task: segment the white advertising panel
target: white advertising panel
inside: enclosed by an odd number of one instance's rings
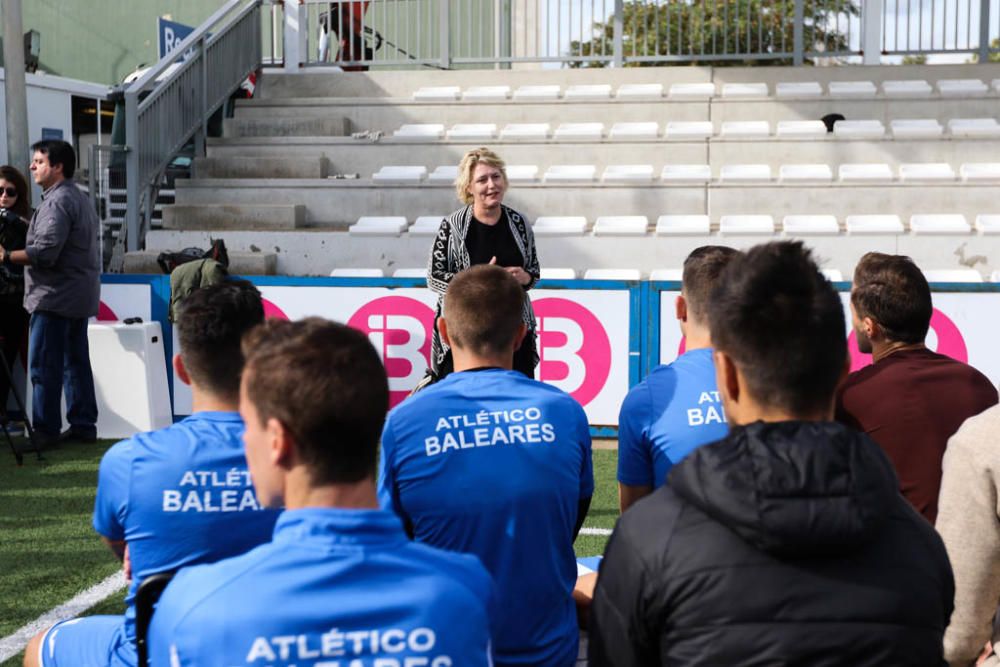
[[[143,322],[150,322],[152,318],[151,303],[151,286],[147,284],[129,284],[103,283],[101,289],[99,310],[96,321],[120,321],[130,318],[137,317],[142,318]]]

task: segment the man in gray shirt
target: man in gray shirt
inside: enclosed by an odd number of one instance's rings
[[[8,252],[0,246],[0,263],[25,265],[25,308],[31,315],[29,330],[29,370],[33,387],[32,422],[40,444],[51,445],[60,439],[90,441],[96,438],[97,409],[87,333],[88,319],[98,313],[100,289],[99,220],[87,196],[77,188],[72,178],[77,160],[71,144],[56,139],[34,143],[31,169],[35,182],[43,188],[42,203],[35,212],[28,228],[26,249]],[[60,399],[64,389],[66,393],[68,430],[60,436],[62,424]]]

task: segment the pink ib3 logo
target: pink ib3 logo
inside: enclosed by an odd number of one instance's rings
[[[611,365],[611,345],[605,328],[593,313],[578,303],[562,298],[543,298],[533,302],[538,326],[538,344],[540,361],[535,378],[559,388],[573,396],[584,407],[600,394],[608,379]]]
[[[388,296],[376,299],[366,304],[351,316],[347,324],[366,333],[382,359],[388,376],[390,393],[390,406],[394,406],[403,400],[422,378],[429,365],[432,332],[434,324],[434,311],[422,302],[408,297]]]
[[[952,320],[939,310],[935,308],[932,314],[930,325],[929,339],[936,335],[937,343],[935,348],[928,339],[928,347],[939,353],[964,363],[968,363],[968,353],[964,339],[959,329]],[[870,354],[864,354],[858,351],[856,334],[853,328],[848,337],[848,346],[851,357],[851,373],[872,364],[872,358]]]

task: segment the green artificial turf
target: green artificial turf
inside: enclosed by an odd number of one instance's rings
[[[613,529],[619,515],[619,506],[616,477],[617,463],[617,450],[594,450],[593,456],[595,491],[584,526],[588,528],[596,528]],[[581,557],[602,555],[609,536],[601,535],[579,535],[575,543],[576,556]]]

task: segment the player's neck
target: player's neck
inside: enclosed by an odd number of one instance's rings
[[[202,389],[193,384],[191,385],[192,399],[192,413],[205,412],[238,412],[238,399],[229,399],[220,397],[213,393]]]
[[[711,339],[710,334],[707,328],[694,323],[689,320],[687,324],[681,327],[685,336],[685,347],[686,351],[709,348],[711,347]]]
[[[321,508],[356,509],[375,509],[379,508],[374,481],[370,477],[355,483],[332,484],[313,486],[308,478],[308,472],[303,466],[289,471],[284,498],[286,509]]]
[[[908,343],[896,341],[872,341],[872,357],[874,363],[886,358],[897,352],[910,350],[925,349],[925,343]]]
[[[492,367],[510,370],[513,368],[513,351],[507,356],[478,355],[459,350],[452,347],[454,369],[455,372]]]

